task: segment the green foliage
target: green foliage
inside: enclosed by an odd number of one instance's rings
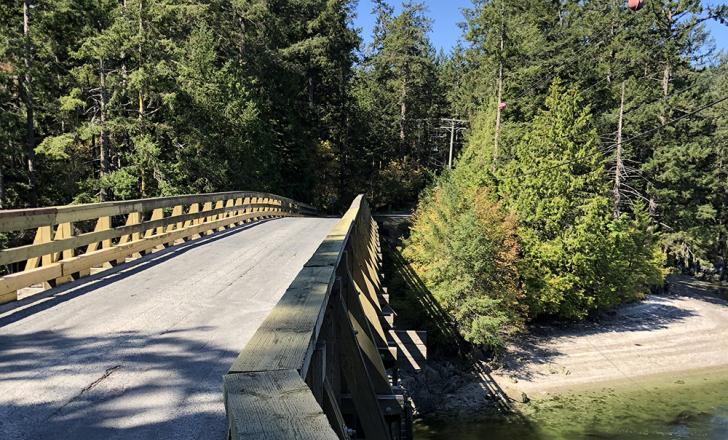
[[[410,241],[404,253],[439,302],[450,314],[466,340],[495,347],[502,346],[505,336],[521,329],[524,321],[544,314],[574,319],[642,297],[654,285],[661,283],[661,253],[646,210],[638,205],[633,212],[614,217],[597,135],[592,126],[590,110],[574,87],[567,88],[555,81],[546,100],[544,109],[539,111],[515,147],[507,167],[493,173],[494,114],[483,111],[474,120],[472,133],[454,171],[439,178],[435,186],[420,199]]]
[[[391,6],[384,1],[375,1],[376,21],[373,40],[369,46],[353,81],[353,92],[357,105],[357,119],[366,123],[363,130],[354,140],[360,145],[357,157],[351,159],[351,167],[357,172],[350,177],[362,187],[367,188],[375,207],[398,208],[413,206],[417,198],[417,194],[429,181],[430,172],[440,168],[440,164],[433,160],[433,146],[430,138],[434,124],[439,124],[438,118],[447,114],[443,88],[439,75],[440,65],[426,34],[431,30],[431,21],[426,17],[423,3],[404,2],[400,13],[395,15]]]
[[[597,151],[598,137],[591,125],[590,110],[574,87],[564,88],[557,80],[551,88],[543,110],[534,118],[527,133],[516,148],[514,158],[507,169],[502,190],[508,206],[519,218],[518,232],[523,244],[522,272],[529,305],[533,314],[551,314],[569,318],[582,318],[591,312],[612,307],[620,302],[638,298],[647,293],[650,286],[660,282],[655,238],[649,233],[647,219],[642,211],[636,212],[634,221],[628,213],[613,219],[601,152]]]
[[[519,283],[518,263],[519,241],[516,235],[515,217],[507,212],[496,198],[489,184],[492,180],[488,172],[492,156],[492,132],[485,120],[493,120],[484,115],[471,136],[455,170],[440,177],[434,186],[421,197],[413,223],[411,236],[404,253],[439,303],[450,315],[464,338],[472,343],[501,348],[507,336],[521,329],[526,311],[522,303],[523,293]]]
[[[727,20],[727,6],[706,7],[698,0],[653,0],[636,14],[625,9],[622,0],[567,2],[528,0],[478,0],[464,13],[463,44],[448,55],[436,54],[428,38],[432,24],[422,3],[405,2],[398,13],[384,0],[374,1],[376,20],[372,44],[363,49],[352,25],[353,0],[30,0],[29,31],[23,34],[23,1],[11,0],[0,4],[0,206],[4,208],[243,189],[272,191],[337,212],[357,193],[366,192],[376,210],[412,207],[420,190],[435,181],[420,199],[407,257],[470,342],[498,346],[528,319],[545,314],[576,318],[637,298],[660,279],[659,261],[693,271],[728,258],[728,102],[704,109],[728,90],[728,58],[717,59],[702,25],[707,19]],[[467,143],[452,172],[444,172],[441,117],[468,119]],[[621,167],[617,167],[615,130],[621,113]],[[495,128],[499,97],[506,105]]]
[[[501,347],[505,337],[521,327],[522,315],[519,304],[520,291],[517,285],[518,276],[515,264],[518,247],[514,233],[515,227],[512,217],[506,215],[500,204],[495,201],[485,188],[474,187],[465,191],[457,186],[457,178],[447,175],[439,180],[439,184],[420,200],[409,243],[404,253],[442,307],[449,313],[465,339],[473,343]]]
[[[42,154],[51,158],[59,160],[69,158],[68,150],[74,143],[73,135],[67,134],[63,134],[58,136],[50,136],[45,138],[35,150],[36,153]]]

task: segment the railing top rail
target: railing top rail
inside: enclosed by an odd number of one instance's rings
[[[225,192],[198,194],[193,194],[121,201],[115,201],[86,204],[70,205],[22,209],[0,210],[0,232],[9,232],[35,228],[48,225],[96,219],[103,216],[123,215],[133,212],[145,212],[160,208],[168,208],[177,205],[211,202],[236,198],[254,197],[271,198],[294,205],[301,209],[314,212],[315,208],[309,205],[297,202],[288,198],[269,193],[246,191]]]

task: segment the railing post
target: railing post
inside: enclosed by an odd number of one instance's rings
[[[72,237],[72,228],[71,223],[66,222],[59,225],[56,229],[54,241]],[[51,260],[53,262],[57,262],[66,259],[72,258],[75,254],[74,249],[67,249],[60,252],[54,253]],[[67,275],[55,279],[54,284],[59,285],[67,283],[74,279],[69,275]]]

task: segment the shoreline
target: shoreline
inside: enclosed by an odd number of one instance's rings
[[[432,361],[422,373],[408,376],[406,387],[413,391],[413,401],[418,411],[416,415],[423,418],[480,417],[502,416],[510,411],[519,412],[527,403],[550,399],[557,395],[597,394],[601,391],[620,392],[666,390],[704,382],[728,380],[728,306],[723,287],[685,277],[672,277],[670,293],[649,296],[641,302],[625,304],[598,321],[584,322],[558,326],[533,326],[531,333],[514,342],[495,368],[491,362],[480,361],[471,366],[444,361]]]
[[[490,376],[511,400],[522,401],[545,393],[563,392],[573,389],[583,390],[618,384],[637,385],[641,382],[660,378],[678,380],[712,371],[728,371],[728,302],[722,296],[720,286],[712,285],[685,277],[675,277],[671,282],[670,293],[649,296],[640,302],[623,305],[598,322],[585,322],[564,326],[543,326],[534,328],[532,333],[513,343],[502,359],[500,368],[492,370]]]

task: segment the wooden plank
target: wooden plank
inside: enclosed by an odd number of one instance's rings
[[[397,359],[400,367],[414,370],[419,372],[425,364],[427,357],[427,348],[426,344],[427,334],[425,331],[390,330],[389,334],[391,339],[395,342],[398,350]]]
[[[252,211],[251,201],[250,197],[247,197],[243,199],[244,211],[243,209],[242,213],[248,213]],[[244,221],[239,224],[242,224],[246,222],[247,221]]]
[[[108,238],[94,241],[88,244],[86,252],[93,252],[99,249],[99,244],[101,244],[101,248],[103,249],[111,247],[112,243],[111,240],[112,236]],[[94,229],[95,233],[111,230],[111,217],[105,216],[98,219]],[[84,244],[80,244],[79,246],[67,245],[63,245],[70,247],[79,247]]]
[[[310,361],[308,371],[305,380],[312,392],[318,403],[323,406],[324,383],[326,376],[327,349],[325,340],[319,339],[317,342]]]
[[[372,336],[376,336],[375,341],[377,346],[381,347],[386,346],[386,334],[379,320],[379,317],[382,312],[377,299],[376,295],[371,286],[365,283],[361,286],[361,281],[357,282],[356,278],[363,278],[360,272],[354,278],[353,284],[358,295],[359,300],[364,313],[372,329],[376,333]]]
[[[389,394],[387,395],[378,395],[377,397],[382,413],[387,416],[401,415],[404,409],[404,396],[400,394]],[[355,409],[351,394],[343,394],[341,400],[341,410],[347,413],[351,413]]]
[[[57,226],[54,241],[63,240],[72,236],[72,228],[70,223],[64,223]],[[66,260],[74,257],[75,253],[75,249],[66,249],[61,252],[53,254],[52,261],[55,262],[62,260]],[[65,275],[55,279],[55,285],[61,285],[73,281],[73,278],[69,275]]]
[[[2,294],[0,294],[0,304],[4,304],[9,302],[16,301],[18,298],[17,291],[13,291]]]
[[[27,260],[31,258],[69,249],[74,249],[104,240],[108,240],[136,233],[143,233],[155,228],[158,232],[166,226],[168,231],[170,226],[183,222],[188,225],[194,223],[190,220],[196,220],[196,224],[203,223],[203,217],[208,215],[199,212],[198,205],[194,204],[189,214],[181,214],[181,206],[175,207],[171,217],[162,217],[153,215],[151,220],[137,223],[128,223],[124,226],[111,229],[109,222],[109,227],[101,229],[96,229],[92,232],[78,235],[62,240],[41,242],[9,249],[0,250],[0,265]],[[214,210],[210,213],[232,212],[234,208],[229,207],[218,210]],[[131,237],[127,237],[124,242],[129,241]]]
[[[43,226],[39,227],[34,238],[33,244],[37,245],[51,242],[52,232],[52,226]],[[40,267],[43,261],[49,262],[46,255],[52,254],[50,252],[41,254],[34,258],[31,258],[26,261],[25,269],[26,271]],[[43,259],[39,257],[46,257]]]
[[[149,220],[153,222],[160,220],[164,218],[164,212],[162,208],[156,209],[152,211],[152,214]],[[150,227],[148,223],[146,222],[142,224],[146,225],[145,226],[144,237],[150,237],[155,234],[159,232],[158,227]]]
[[[174,221],[176,217],[180,218],[166,226],[166,232],[170,232],[183,228],[184,222],[181,218],[184,214],[184,209],[182,205],[178,205],[174,207],[170,217],[167,218]],[[180,240],[167,242],[166,245],[171,246],[178,244],[184,243],[184,240]]]
[[[338,265],[342,255],[346,241],[346,235],[333,235],[329,234],[322,242],[309,260],[305,264],[306,267],[314,267],[329,266],[333,267]]]
[[[311,392],[296,370],[279,370],[258,372],[228,374],[223,377],[224,400],[228,421],[230,439],[235,440],[338,440],[339,438],[331,427],[326,416]]]
[[[142,212],[132,212],[127,215],[126,226],[137,225],[141,223],[142,216]],[[137,241],[142,237],[141,232],[134,232],[127,235],[122,236],[119,241],[119,245],[123,245],[132,241]],[[133,255],[128,255],[136,258],[140,258],[141,256],[140,252]],[[120,258],[116,260],[119,264],[124,262],[125,258]]]
[[[207,202],[203,204],[203,206],[201,212],[206,213],[213,210],[212,209],[212,202]],[[207,215],[206,217],[205,215],[203,222],[206,223],[210,222],[216,219],[216,215]],[[215,231],[209,230],[207,231],[203,231],[205,236],[206,235],[210,235]]]
[[[357,328],[351,326],[356,320],[350,320],[350,314],[347,310],[343,299],[340,295],[334,305],[335,314],[333,319],[337,322],[340,347],[340,359],[342,371],[348,388],[353,398],[357,416],[361,422],[367,440],[390,440],[391,436],[378,402],[376,389],[372,381],[372,372],[367,368],[365,356],[362,352],[357,340]]]
[[[149,227],[149,223],[160,221],[164,220],[164,210],[161,208],[160,208],[153,210],[153,211],[148,223],[147,221],[142,224],[146,224],[149,229],[145,230],[144,237],[147,238],[164,233],[165,229],[163,226]],[[161,244],[151,249],[152,252],[158,252],[166,248]]]
[[[199,203],[193,203],[190,207],[187,214],[195,215],[195,218],[184,222],[184,226],[187,227],[200,224],[200,223],[204,222],[204,218],[198,217],[197,216],[200,212],[200,207]],[[201,237],[200,235],[194,235],[189,238],[194,239]]]
[[[48,271],[34,269],[9,275],[0,279],[0,295],[41,282],[80,272],[108,261],[123,261],[127,256],[138,255],[142,252],[163,244],[168,241],[173,241],[194,235],[200,232],[216,228],[224,224],[231,219],[221,219],[213,222],[189,226],[185,228],[144,238],[139,234],[135,234],[138,239],[123,243],[107,249],[103,249],[70,258],[57,263],[49,263]],[[236,221],[245,219],[256,214],[244,214],[232,219]]]
[[[323,409],[329,420],[330,424],[339,438],[343,440],[349,440],[350,438],[349,433],[340,408],[339,402],[329,381],[325,379],[324,384],[324,402]]]
[[[221,218],[226,218],[233,214],[233,213],[232,209],[237,200],[231,199],[230,199],[225,202],[225,206],[223,207],[228,208],[223,212],[225,213],[219,217]],[[220,231],[224,230],[229,227],[233,225],[231,224],[225,224],[225,225],[219,228],[218,230]]]
[[[386,394],[392,392],[388,379],[383,361],[379,349],[381,345],[377,343],[369,321],[365,314],[358,296],[356,292],[351,291],[351,286],[345,290],[346,297],[345,301],[347,309],[347,316],[355,333],[358,346],[364,357],[370,377],[371,382],[377,394]],[[378,323],[378,317],[375,318]],[[384,346],[386,349],[386,340]]]
[[[140,224],[141,218],[141,212],[131,212],[127,217],[125,225],[130,226]],[[121,236],[118,244],[124,244],[130,241],[138,240],[140,237],[140,231],[134,232]]]
[[[182,229],[142,238],[138,238],[137,240],[118,245],[112,248],[85,254],[68,260],[64,262],[63,274],[69,274],[77,272],[85,267],[92,267],[105,259],[108,261],[116,259],[123,259],[125,256],[136,255],[160,245],[168,241],[172,241],[198,234],[205,231],[216,228],[228,221],[227,219],[221,219],[212,222],[189,226]],[[237,218],[243,218],[247,215],[242,215]]]
[[[0,278],[0,295],[4,295],[23,288],[57,278],[63,275],[61,263],[54,263],[49,265],[29,270],[8,275]]]
[[[237,198],[233,206],[237,209],[232,213],[232,217],[234,217],[244,212],[243,203],[244,205],[243,198]],[[228,225],[231,227],[241,224],[242,223],[232,223]]]

